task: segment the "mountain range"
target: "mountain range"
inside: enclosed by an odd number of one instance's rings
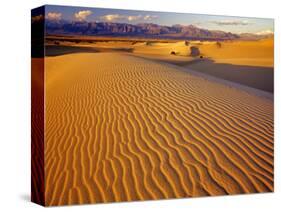
[[[166,26],[150,23],[133,24],[123,23],[101,22],[72,21],[60,20],[50,20],[46,19],[45,23],[46,29],[46,33],[49,35],[85,35],[89,36],[93,35],[100,36],[120,36],[144,38],[155,38],[172,39],[209,40],[224,40],[245,39],[249,40],[254,39],[259,39],[265,37],[265,35],[260,35],[248,33],[246,34],[235,34],[230,32],[226,32],[218,30],[210,30],[197,27],[193,25],[178,25]]]

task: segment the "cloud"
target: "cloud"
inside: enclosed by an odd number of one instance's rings
[[[136,16],[130,16],[115,14],[107,14],[109,15],[101,16],[100,18],[101,20],[113,22],[116,21],[125,20],[130,21],[134,21],[140,19],[141,17],[140,15]]]
[[[275,33],[271,30],[264,30],[259,32],[255,33],[258,35],[268,35],[273,34]]]
[[[139,16],[125,16],[125,20],[126,19],[129,21],[135,21],[141,19],[141,15],[137,15]]]
[[[106,21],[112,22],[117,21],[130,21],[145,20],[143,21],[151,20],[157,17],[158,16],[146,15],[145,16],[139,15],[128,15],[112,14],[107,14],[109,15],[101,16],[100,18],[101,20]]]
[[[31,21],[32,19],[32,23],[42,21],[44,19],[43,15],[39,15],[35,16],[32,16]]]
[[[157,16],[155,15],[146,15],[142,18],[145,20],[151,20],[157,18]]]
[[[107,14],[109,15],[101,16],[100,18],[101,20],[108,21],[113,21],[119,19],[120,19],[120,15],[116,14]]]
[[[54,12],[51,12],[47,13],[47,14],[46,18],[50,20],[60,20],[62,16],[62,13]]]
[[[77,20],[82,21],[86,20],[87,17],[92,14],[92,11],[88,10],[83,10],[81,11],[80,11],[74,14],[74,16]]]
[[[223,20],[219,21],[213,21],[211,22],[217,25],[223,26],[224,25],[235,25],[233,26],[242,25],[240,26],[246,25],[250,25],[251,23],[245,20]]]

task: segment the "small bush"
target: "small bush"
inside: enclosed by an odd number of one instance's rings
[[[200,55],[200,51],[198,47],[192,46],[190,48],[190,56],[195,57],[196,57]]]

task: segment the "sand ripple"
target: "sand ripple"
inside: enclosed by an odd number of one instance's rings
[[[46,205],[54,205],[139,200],[233,194],[273,191],[273,100],[261,98],[187,73],[158,63],[120,53],[107,53],[89,54],[85,53],[46,58],[47,75],[46,108],[46,138],[45,153],[46,181]]]

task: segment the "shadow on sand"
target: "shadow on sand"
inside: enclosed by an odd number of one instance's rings
[[[184,67],[203,73],[234,82],[269,92],[273,93],[274,87],[273,88],[274,82],[274,69],[270,67],[246,66],[248,65],[236,65],[221,63],[217,63],[213,60],[209,59],[203,59],[199,60],[195,60],[185,64]]]
[[[108,52],[113,52],[117,51],[126,52],[133,52],[133,49],[131,48],[105,48],[82,46],[72,46],[54,45],[49,45],[45,46],[45,56],[58,56],[67,54],[78,53],[89,53]]]
[[[274,69],[271,67],[252,66],[242,65],[237,65],[222,63],[217,63],[213,60],[208,58],[202,58],[194,57],[192,60],[188,59],[185,61],[182,60],[180,61],[169,59],[159,59],[151,58],[135,55],[135,56],[140,58],[147,59],[157,62],[166,63],[174,65],[193,70],[194,71],[212,76],[218,78],[226,80],[243,85],[262,90],[273,94],[274,88]]]

